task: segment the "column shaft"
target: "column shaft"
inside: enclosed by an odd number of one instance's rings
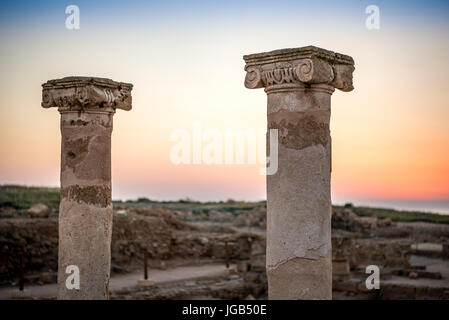
[[[113,81],[109,79],[92,77],[67,77],[60,79],[50,80],[43,84],[42,105],[45,108],[57,107],[61,115],[60,126],[62,139],[61,146],[61,168],[60,177],[61,181],[59,217],[58,295],[58,299],[105,299],[109,297],[112,221],[113,211],[111,197],[111,137],[113,126],[113,116],[117,109],[130,110],[132,101],[131,94],[132,84]]]
[[[112,113],[62,112],[61,117],[61,132],[62,136],[61,159],[61,197],[59,215],[59,245],[58,298],[63,299],[105,299],[109,296],[110,258],[110,248],[112,228],[111,175],[111,151]],[[80,272],[80,290],[67,289],[66,284],[66,268],[70,265],[76,265]]]
[[[269,130],[276,129],[278,140],[278,171],[267,176],[267,259],[266,261],[269,299],[332,299],[331,225],[331,197],[330,188],[331,166],[331,142],[329,126],[330,118],[331,96],[336,88],[345,91],[352,91],[352,74],[354,70],[354,62],[351,57],[316,47],[310,46],[300,48],[284,49],[244,56],[246,76],[245,85],[249,89],[265,88],[268,98],[267,110]],[[270,147],[276,144],[269,140]]]
[[[267,90],[268,98],[268,129],[278,129],[278,170],[276,174],[267,176],[267,272],[270,299],[332,299],[331,246],[331,210],[330,191],[331,141],[329,131],[330,109],[330,96],[333,90],[332,86],[307,87],[297,86],[289,88],[271,88]]]

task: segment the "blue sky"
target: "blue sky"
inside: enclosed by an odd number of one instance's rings
[[[177,23],[181,22],[189,24],[208,25],[225,23],[243,25],[250,22],[255,25],[276,25],[281,20],[303,20],[308,22],[312,21],[311,27],[318,27],[325,19],[336,24],[347,23],[357,23],[365,18],[361,14],[369,4],[380,6],[385,23],[395,23],[399,20],[409,25],[420,25],[424,22],[434,24],[442,23],[447,26],[447,19],[449,11],[449,1],[321,1],[317,2],[305,1],[165,1],[48,1],[1,1],[0,8],[1,25],[5,28],[17,27],[21,25],[34,24],[55,26],[59,24],[61,14],[68,5],[74,4],[79,6],[86,26],[93,25],[118,26],[130,28],[143,24],[151,25],[155,22],[170,23]]]

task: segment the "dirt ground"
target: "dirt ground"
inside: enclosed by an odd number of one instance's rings
[[[123,204],[115,207],[112,246],[112,259],[110,293],[112,299],[267,299],[267,284],[265,272],[265,242],[266,210],[263,206],[237,211],[225,211],[214,207],[198,210],[185,205],[165,208],[158,205],[147,204],[138,206]],[[332,239],[334,266],[333,299],[449,299],[449,258],[447,250],[449,241],[449,225],[418,222],[410,223],[381,220],[371,217],[359,217],[347,208],[333,213],[332,227]],[[0,299],[18,298],[52,299],[56,297],[57,245],[57,216],[47,218],[0,218]],[[368,291],[364,285],[366,279],[365,266],[375,264],[381,268],[381,289]],[[143,252],[148,255],[149,277],[155,284],[148,287],[138,285],[138,280],[143,278]],[[20,275],[18,271],[22,258],[25,265],[24,277],[26,294],[17,294],[17,286]]]

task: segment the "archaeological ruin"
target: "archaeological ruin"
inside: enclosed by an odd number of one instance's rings
[[[60,195],[59,222],[58,287],[58,299],[107,299],[109,295],[109,288],[112,222],[113,210],[111,196],[111,137],[113,126],[113,115],[117,109],[130,110],[132,85],[102,78],[82,77],[68,77],[60,79],[51,80],[42,85],[42,108],[57,107],[61,115],[60,124],[62,138],[61,149]],[[68,288],[65,281],[69,275],[66,271],[78,267],[80,282],[79,289]]]
[[[278,169],[276,173],[267,176],[267,251],[266,262],[268,281],[269,299],[332,299],[331,204],[330,182],[331,172],[331,140],[329,126],[331,107],[331,96],[335,88],[345,91],[352,91],[352,74],[354,70],[354,62],[351,57],[312,46],[293,49],[284,49],[244,56],[246,76],[245,85],[248,89],[265,88],[267,96],[268,129],[278,129]]]

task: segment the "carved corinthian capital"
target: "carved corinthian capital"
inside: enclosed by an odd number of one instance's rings
[[[84,111],[114,113],[116,109],[130,110],[132,107],[132,98],[131,96],[132,84],[126,83],[116,82],[109,79],[92,77],[67,77],[60,79],[50,80],[43,84],[42,101],[41,105],[45,108],[58,107],[59,112]]]
[[[254,54],[244,56],[246,76],[245,79],[245,86],[250,89],[275,86],[286,84],[296,84],[304,86],[315,84],[326,84],[343,91],[350,91],[353,89],[352,76],[354,69],[354,62],[352,58],[348,56],[312,46],[299,48],[275,50],[270,52]]]

